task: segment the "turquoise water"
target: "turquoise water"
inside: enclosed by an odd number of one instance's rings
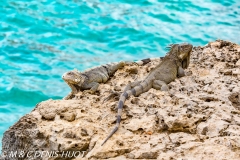
[[[150,57],[163,56],[165,53],[165,46],[171,43],[183,42],[189,42],[195,45],[204,45],[210,41],[217,39],[224,39],[240,44],[240,0],[178,0],[170,0],[166,2],[159,0],[81,0],[40,0],[36,1],[32,0],[0,0],[0,141],[4,132],[22,116],[32,110],[36,103],[50,98],[59,99],[66,95],[70,90],[66,84],[62,81],[61,76],[63,73],[74,68],[81,70],[94,66],[114,61],[127,60],[135,60]]]

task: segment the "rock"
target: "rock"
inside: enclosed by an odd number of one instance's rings
[[[213,42],[209,43],[212,48],[214,48],[214,47],[218,49],[221,47],[221,42],[217,41],[215,42]]]
[[[238,66],[239,67],[240,66],[240,59],[236,62],[236,66]],[[239,49],[240,50],[240,49]],[[239,52],[240,52],[240,51]]]
[[[133,82],[135,78],[142,79],[146,76],[149,71],[157,65],[160,61],[155,61],[145,66],[128,65],[116,72],[114,76],[105,84],[101,84],[97,94],[84,94],[80,93],[74,99],[68,100],[50,100],[39,103],[32,112],[24,116],[4,133],[2,149],[3,153],[8,153],[11,151],[23,151],[26,153],[29,151],[48,151],[46,152],[57,151],[59,154],[55,157],[30,157],[18,158],[15,159],[65,159],[60,154],[67,152],[78,152],[84,153],[82,157],[75,157],[75,160],[86,159],[94,160],[107,158],[112,160],[129,159],[211,159],[215,160],[222,159],[228,159],[235,160],[240,159],[240,87],[239,60],[240,58],[239,45],[222,40],[218,40],[203,47],[195,47],[192,53],[190,67],[186,70],[187,76],[180,78],[169,84],[170,88],[170,92],[163,92],[153,89],[136,97],[131,96],[125,103],[123,111],[122,122],[118,131],[102,146],[100,145],[111,131],[115,125],[117,99],[111,98],[103,103],[104,98],[108,96],[110,90],[120,92],[129,81]],[[6,157],[5,159],[14,159]]]
[[[67,112],[68,113],[61,113],[60,116],[62,118],[65,120],[70,122],[74,121],[76,116],[75,113],[71,113]]]
[[[238,91],[239,92],[231,93],[229,97],[228,97],[234,107],[236,107],[239,111],[240,109],[240,92]]]

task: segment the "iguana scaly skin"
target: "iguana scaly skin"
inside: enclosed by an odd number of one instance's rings
[[[184,69],[188,67],[190,58],[190,54],[192,50],[192,45],[188,43],[183,43],[181,44],[173,44],[170,49],[169,53],[165,56],[160,64],[152,70],[146,78],[142,81],[138,81],[127,85],[124,90],[120,97],[118,104],[118,110],[116,124],[115,128],[112,131],[102,144],[103,145],[118,129],[120,124],[123,106],[125,101],[128,97],[132,95],[137,96],[147,91],[152,88],[159,90],[166,91],[170,90],[169,89],[167,84],[173,81],[178,77],[181,77],[185,75],[183,68],[185,68]]]
[[[88,69],[83,72],[80,72],[76,70],[71,71],[67,72],[62,75],[62,79],[71,87],[72,92],[62,99],[66,99],[64,100],[70,99],[77,93],[81,91],[87,90],[89,90],[85,92],[95,93],[99,86],[99,83],[104,83],[119,69],[123,67],[128,64],[134,63],[140,65],[144,65],[154,60],[158,59],[162,59],[164,57],[160,57],[158,58],[149,58],[145,59],[135,62],[126,62],[122,61],[120,62],[107,64],[100,66]]]

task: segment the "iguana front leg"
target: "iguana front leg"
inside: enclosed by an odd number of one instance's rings
[[[68,95],[63,98],[63,100],[67,100],[73,98],[74,95],[71,91]]]
[[[85,88],[90,90],[86,90],[82,91],[85,93],[89,93],[92,94],[96,92],[100,84],[96,82],[91,82],[91,83],[84,85],[84,89]]]
[[[177,75],[178,77],[182,77],[185,76],[185,72],[183,68],[180,66],[179,68],[178,66],[178,71]]]
[[[65,100],[67,100],[73,98],[74,94],[76,94],[78,92],[76,88],[73,84],[67,83],[71,89],[72,90],[68,95],[63,98]]]

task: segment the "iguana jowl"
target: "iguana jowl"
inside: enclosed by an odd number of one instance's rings
[[[135,62],[124,62],[124,61],[113,63],[107,64],[100,66],[88,69],[83,72],[80,72],[76,70],[71,71],[67,72],[62,75],[62,79],[68,84],[72,91],[66,97],[62,98],[66,100],[74,96],[74,94],[75,94],[81,91],[88,90],[90,90],[87,92],[93,93],[98,89],[99,83],[104,83],[119,69],[123,67],[128,64],[135,63],[139,65],[144,65],[156,59],[162,59],[162,57],[158,57],[160,58],[149,58],[145,59]]]
[[[168,86],[167,84],[173,81],[178,77],[181,77],[185,75],[184,71],[183,69],[187,68],[190,62],[190,56],[192,49],[192,45],[188,43],[183,43],[179,44],[173,44],[170,49],[169,53],[163,58],[161,63],[151,71],[148,75],[144,80],[135,82],[127,85],[124,90],[120,97],[118,104],[118,110],[116,124],[115,128],[112,131],[102,144],[103,145],[118,129],[120,124],[123,106],[125,101],[128,97],[132,95],[137,96],[147,91],[152,88],[159,90],[165,91],[169,90]]]

